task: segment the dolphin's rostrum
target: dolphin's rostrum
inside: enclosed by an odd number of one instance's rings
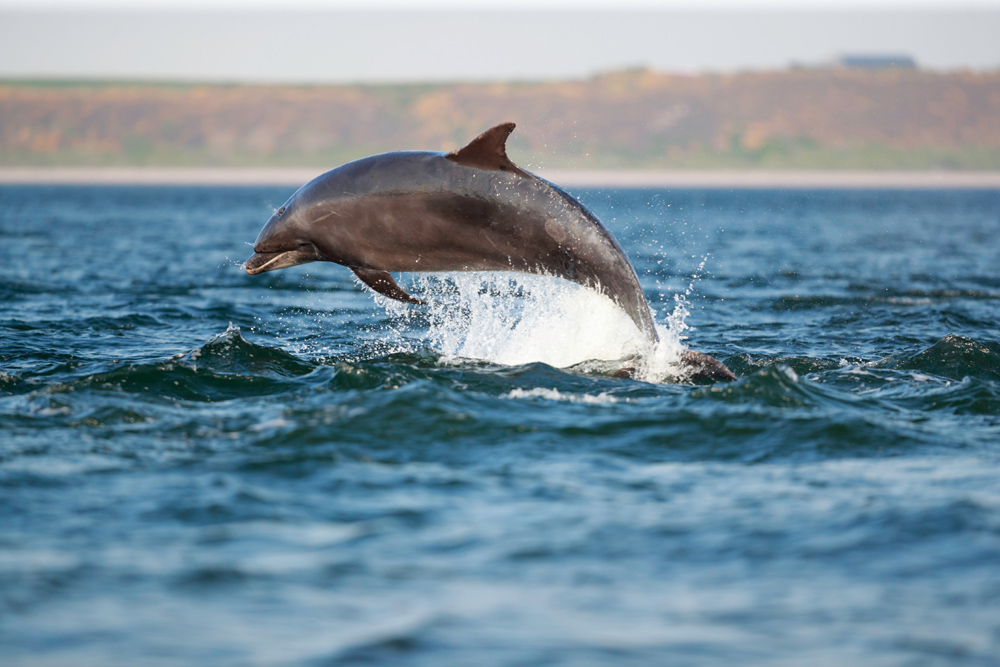
[[[617,242],[592,213],[560,188],[517,167],[506,155],[505,142],[516,125],[507,123],[491,128],[464,147],[451,153],[416,151],[393,152],[360,159],[331,170],[301,187],[269,220],[254,243],[255,254],[245,262],[246,273],[255,274],[314,261],[330,261],[350,267],[365,284],[387,297],[415,304],[423,303],[399,287],[388,272],[480,271],[513,271],[558,276],[600,291],[621,306],[650,341],[657,342],[657,333],[635,272]],[[736,377],[716,359],[689,351],[682,357],[694,377],[732,380]]]

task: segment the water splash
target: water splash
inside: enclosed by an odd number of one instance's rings
[[[425,292],[438,294],[429,307],[428,343],[444,356],[480,359],[506,365],[542,362],[557,367],[567,367],[592,359],[606,360],[625,359],[642,352],[645,344],[641,334],[624,312],[605,296],[567,281],[541,276],[512,276],[508,274],[456,274],[442,280],[435,276],[421,277],[427,285]]]
[[[643,359],[634,377],[649,382],[682,382],[688,380],[689,370],[681,364],[681,356],[687,348],[683,341],[687,339],[685,332],[691,329],[686,320],[690,315],[690,304],[688,300],[702,276],[709,256],[705,255],[692,275],[691,280],[683,292],[674,294],[674,308],[668,317],[665,326],[655,322],[656,312],[652,311],[660,343],[653,348],[652,353]]]
[[[689,312],[687,293],[675,296],[675,306],[665,324],[656,324],[661,341],[655,347],[646,339],[624,311],[608,297],[571,282],[552,277],[505,273],[478,272],[472,273],[421,274],[413,277],[413,290],[429,303],[421,311],[376,295],[376,301],[392,316],[386,332],[394,337],[406,336],[442,355],[442,361],[471,358],[505,366],[541,362],[555,367],[609,373],[623,371],[634,378],[650,382],[685,380],[680,362]]]

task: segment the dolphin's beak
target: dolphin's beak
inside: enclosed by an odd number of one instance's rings
[[[312,254],[296,250],[279,252],[258,252],[251,256],[244,264],[245,273],[253,275],[310,262],[316,259]]]

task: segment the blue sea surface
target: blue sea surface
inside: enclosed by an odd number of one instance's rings
[[[584,189],[573,192],[606,223],[632,260],[665,336],[723,360],[740,378],[735,384],[675,384],[620,378],[590,360],[633,334],[598,297],[553,278],[418,275],[404,284],[430,306],[396,305],[372,296],[343,266],[313,264],[251,277],[240,269],[260,228],[291,188],[2,186],[0,190],[0,663],[7,665],[998,665],[1000,654],[1000,191]]]

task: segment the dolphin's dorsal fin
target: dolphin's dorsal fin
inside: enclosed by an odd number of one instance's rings
[[[514,122],[507,122],[496,126],[484,132],[464,147],[447,154],[446,158],[464,166],[486,170],[505,171],[524,174],[506,155],[505,142],[515,127]]]
[[[412,304],[421,305],[426,305],[425,302],[410,295],[398,285],[387,271],[351,267],[353,272],[357,275],[359,279],[375,291],[389,298]]]

